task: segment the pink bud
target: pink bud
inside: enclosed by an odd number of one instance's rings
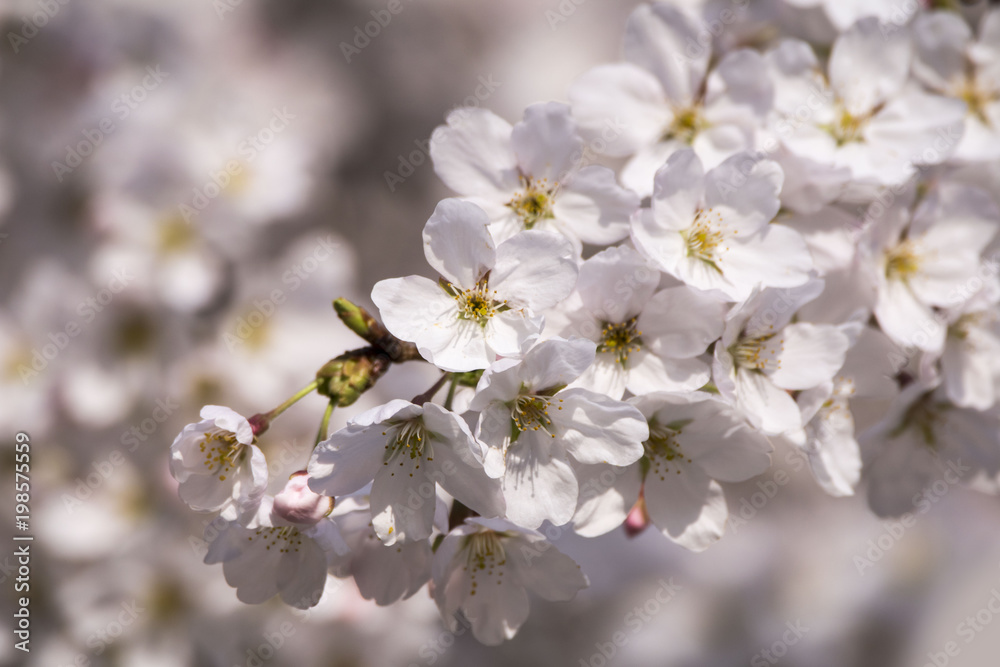
[[[274,497],[273,512],[284,520],[294,523],[312,525],[317,523],[331,512],[334,506],[334,498],[314,493],[308,486],[309,474],[303,470],[292,474],[284,489]]]
[[[639,499],[630,511],[624,523],[625,531],[628,537],[636,537],[648,527],[650,520],[645,505],[644,498],[641,494]]]

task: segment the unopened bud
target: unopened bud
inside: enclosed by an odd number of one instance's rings
[[[626,518],[624,525],[625,531],[628,537],[635,537],[642,533],[650,524],[650,519],[644,502],[644,498],[641,494],[639,499],[630,511]]]
[[[314,525],[329,514],[334,509],[334,498],[315,493],[308,486],[309,476],[307,472],[303,470],[295,472],[291,475],[283,490],[274,497],[273,512],[286,521],[298,524]]]
[[[382,352],[372,347],[343,354],[324,365],[317,373],[318,384],[317,389],[318,393],[327,396],[340,408],[353,404],[364,392],[370,388],[387,369],[390,363],[388,357]]]

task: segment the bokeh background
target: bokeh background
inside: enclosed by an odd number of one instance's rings
[[[467,633],[445,633],[426,590],[387,609],[362,600],[351,581],[330,580],[320,605],[303,614],[273,601],[253,608],[239,603],[217,566],[202,565],[209,519],[182,506],[166,467],[171,439],[207,402],[228,405],[246,415],[270,409],[307,382],[324,361],[360,344],[335,318],[330,301],[343,295],[367,306],[373,282],[391,276],[426,273],[419,230],[445,191],[428,160],[425,142],[450,109],[470,103],[485,106],[514,122],[533,101],[564,100],[569,82],[595,64],[617,60],[629,0],[400,0],[393,15],[386,0],[0,0],[0,441],[3,447],[0,570],[0,627],[9,627],[15,601],[13,558],[13,442],[20,430],[32,440],[32,653],[16,652],[9,628],[0,635],[0,663],[43,667],[102,666],[604,665],[706,667],[737,665],[869,666],[994,665],[1000,650],[1000,621],[987,605],[1000,609],[1000,504],[992,495],[948,487],[907,526],[875,520],[861,498],[831,500],[818,489],[801,460],[781,449],[769,474],[727,489],[733,519],[726,538],[703,554],[691,554],[651,531],[630,540],[620,531],[589,541],[558,530],[557,546],[580,562],[593,584],[569,604],[532,603],[532,616],[515,639],[498,648],[483,648]],[[807,38],[822,48],[836,34],[822,10],[754,0],[745,21],[722,35],[726,45],[765,43],[781,32]],[[306,463],[324,403],[315,396],[286,412],[262,441],[276,484]],[[437,374],[415,363],[395,369],[355,406],[334,413],[334,426],[389,398],[409,398],[427,388]],[[949,640],[961,649],[956,657],[943,653]],[[967,617],[982,628],[967,638]]]

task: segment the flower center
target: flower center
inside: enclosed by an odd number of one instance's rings
[[[214,430],[205,434],[199,447],[200,451],[205,455],[204,465],[211,471],[218,474],[219,481],[225,481],[229,472],[238,466],[243,457],[245,446],[237,441],[234,433]]]
[[[950,337],[964,341],[968,339],[973,329],[987,325],[994,320],[996,316],[992,313],[985,311],[962,314],[955,322],[950,325],[947,332]]]
[[[714,213],[716,220],[712,221],[713,209],[703,210],[698,208],[692,225],[680,233],[686,242],[687,256],[696,258],[708,264],[721,273],[718,264],[722,251],[729,249],[722,245],[726,240],[727,236],[721,213]]]
[[[547,179],[535,180],[522,178],[522,182],[526,185],[524,191],[516,193],[514,197],[505,204],[520,217],[525,229],[530,230],[541,220],[554,218],[552,206],[557,183],[549,186]]]
[[[663,134],[661,140],[677,140],[690,145],[698,134],[703,130],[708,127],[708,123],[698,106],[692,106],[675,110],[673,119]]]
[[[266,550],[270,550],[273,547],[277,546],[280,553],[289,553],[293,551],[298,552],[302,543],[300,531],[295,526],[284,526],[282,527],[269,527],[256,529],[253,536],[248,537],[248,541],[252,542],[258,540],[263,540],[266,544]]]
[[[993,102],[1000,100],[1000,91],[991,90],[978,84],[973,76],[968,76],[958,89],[955,96],[964,101],[967,105],[969,114],[976,117],[981,123],[989,127],[992,123],[986,113],[986,107]]]
[[[503,546],[503,539],[510,534],[488,530],[468,536],[464,546],[467,551],[467,562],[463,569],[469,573],[470,587],[469,596],[475,596],[480,583],[487,584],[495,581],[496,585],[502,585],[506,558],[505,550]]]
[[[649,422],[650,438],[643,443],[650,472],[665,481],[666,474],[673,470],[676,474],[681,474],[680,462],[692,463],[692,459],[685,456],[677,439],[684,426],[690,423],[690,420],[680,420],[666,424],[661,424],[655,418]]]
[[[552,399],[546,396],[530,395],[521,395],[516,398],[511,408],[512,428],[512,442],[516,440],[520,433],[526,431],[537,431],[542,430],[553,438],[557,437],[552,431],[553,423],[548,412]],[[559,403],[563,403],[562,399],[558,399]],[[560,411],[562,406],[557,406]]]
[[[480,280],[473,288],[464,290],[442,279],[439,283],[445,291],[457,301],[459,310],[458,317],[460,319],[473,321],[484,327],[495,314],[510,310],[506,300],[497,300],[496,295],[496,290],[489,290],[488,276]]]
[[[481,570],[486,568],[488,563],[492,568],[493,564],[501,565],[505,564],[505,552],[501,539],[502,535],[494,531],[488,530],[469,535],[466,547],[468,551],[468,562],[470,566]]]
[[[901,243],[887,252],[885,258],[885,269],[886,277],[891,280],[906,280],[920,269],[920,258],[916,251],[915,243],[908,240]]]
[[[870,116],[857,116],[852,114],[842,107],[837,112],[837,119],[832,123],[823,127],[828,133],[834,137],[838,146],[842,146],[848,143],[861,141],[863,139],[862,132]]]
[[[733,358],[737,367],[742,369],[763,371],[770,366],[774,369],[780,368],[782,362],[776,357],[775,350],[767,344],[776,334],[770,334],[760,337],[741,337],[734,345],[729,348],[729,352]],[[783,339],[779,339],[779,345],[783,343]]]
[[[921,437],[925,445],[933,450],[937,449],[938,444],[936,428],[942,425],[944,421],[943,412],[950,406],[946,403],[934,403],[932,399],[932,393],[928,392],[909,407],[900,423],[889,435],[894,438],[910,428],[915,429]]]
[[[386,443],[384,459],[386,463],[397,454],[409,455],[412,460],[423,457],[428,437],[422,418],[418,418],[398,423],[382,432],[382,435],[389,435],[389,431],[395,429],[394,437],[390,437]],[[427,460],[433,460],[429,456]]]
[[[642,332],[636,330],[636,324],[637,318],[633,317],[628,321],[620,323],[605,323],[601,333],[601,341],[597,348],[597,352],[606,352],[614,354],[618,363],[625,367],[630,353],[639,351],[642,343],[641,338]]]

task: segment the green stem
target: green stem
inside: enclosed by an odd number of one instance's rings
[[[267,419],[270,421],[277,417],[290,407],[316,389],[319,381],[314,379],[311,383],[299,391],[284,402],[266,414]]]
[[[330,401],[325,410],[314,445],[314,449],[321,442],[327,438],[328,429],[331,416],[334,410],[335,405],[333,401]]]
[[[451,380],[447,396],[445,400],[444,407],[447,410],[451,410],[452,408],[453,401],[456,391],[458,380],[458,376],[453,374]]]

